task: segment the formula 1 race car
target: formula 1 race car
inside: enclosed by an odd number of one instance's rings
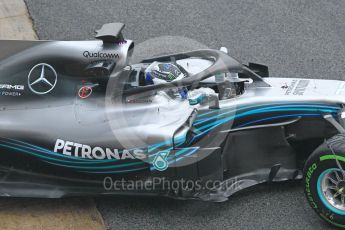
[[[242,64],[227,54],[226,47],[219,50],[207,49],[150,58],[134,64],[129,63],[135,43],[122,37],[123,23],[105,24],[98,32],[94,41],[0,41],[0,149],[0,195],[5,196],[15,196],[56,198],[65,196],[129,194],[166,196],[184,199],[198,199],[210,201],[223,201],[236,192],[260,183],[300,179],[304,179],[305,193],[312,208],[326,221],[338,226],[345,226],[345,131],[344,127],[345,82],[333,80],[319,80],[295,78],[271,78],[267,66],[254,63]]]

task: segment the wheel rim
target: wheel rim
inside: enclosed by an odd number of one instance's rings
[[[339,210],[343,215],[345,212],[345,172],[339,169],[331,169],[324,171],[320,176],[318,181],[319,187],[319,195],[321,195],[321,199],[325,202],[326,202],[326,206],[331,206],[333,210],[334,209]]]

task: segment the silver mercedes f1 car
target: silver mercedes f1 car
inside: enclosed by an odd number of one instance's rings
[[[303,179],[307,199],[313,209],[325,220],[336,226],[345,226],[345,131],[344,127],[345,81],[270,77],[267,66],[255,63],[243,64],[228,55],[225,47],[220,50],[207,49],[150,58],[134,64],[130,62],[134,47],[134,42],[122,37],[123,23],[109,23],[100,28],[94,41],[0,41],[0,149],[0,195],[55,198],[67,196],[132,194],[165,196],[184,199],[198,199],[210,201],[223,201],[236,192],[260,183]]]

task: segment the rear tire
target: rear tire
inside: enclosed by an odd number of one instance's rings
[[[304,179],[304,191],[309,204],[320,217],[329,223],[338,227],[345,228],[345,172],[340,169],[337,161],[338,161],[342,169],[345,169],[345,134],[338,134],[328,140],[322,144],[311,154],[306,163],[303,171]]]

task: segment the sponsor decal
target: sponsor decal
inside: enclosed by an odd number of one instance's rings
[[[287,83],[285,83],[280,87],[283,89],[288,89],[288,87]]]
[[[311,205],[314,209],[317,209],[318,207],[314,200],[312,195],[311,192],[310,187],[310,183],[311,177],[313,173],[317,168],[316,162],[315,164],[314,162],[308,169],[305,181],[306,184],[305,189],[306,187],[306,192],[308,200]]]
[[[89,86],[83,86],[79,89],[78,94],[78,96],[83,99],[85,99],[89,97],[92,93],[92,88]]]
[[[41,63],[36,65],[30,70],[28,77],[28,84],[29,88],[33,93],[41,95],[46,94],[53,90],[55,88],[57,81],[57,74],[55,70],[51,65],[45,63]]]
[[[1,91],[1,95],[4,96],[14,96],[12,97],[21,96],[22,94],[22,93],[17,91],[23,91],[24,89],[24,85],[20,85],[4,84],[0,84],[0,89],[5,91]]]
[[[0,93],[2,94],[0,95],[5,96],[11,96],[15,97],[23,95],[19,92],[12,92],[4,91]]]
[[[336,95],[345,95],[345,82],[341,82],[343,83],[340,83],[336,91]]]
[[[308,80],[299,80],[299,81],[293,93],[293,95],[298,95],[302,96],[306,90],[307,86],[308,86],[310,81]]]
[[[24,85],[18,85],[4,84],[0,84],[0,89],[4,89],[15,90],[24,90]]]
[[[87,58],[94,58],[111,59],[118,59],[120,58],[119,54],[115,53],[108,53],[96,52],[84,51],[83,54],[84,57]]]
[[[61,139],[57,139],[54,148],[54,152],[69,156],[72,156],[82,158],[93,159],[97,160],[110,159],[126,160],[127,159],[138,159],[142,160],[148,158],[143,149],[121,149],[123,150],[109,148],[97,147],[93,147],[75,142],[67,141]]]
[[[308,80],[292,80],[291,84],[287,88],[285,95],[289,95],[291,94],[300,96],[304,95],[305,92],[307,87],[308,86],[310,81]]]
[[[291,86],[288,86],[286,91],[285,94],[286,95],[290,95],[295,86],[297,82],[297,80],[292,80],[291,84],[289,85]]]
[[[167,162],[167,158],[169,155],[170,151],[166,150],[167,151],[162,151],[158,152],[152,163],[155,169],[159,171],[163,171],[167,169],[169,165],[168,160]]]

